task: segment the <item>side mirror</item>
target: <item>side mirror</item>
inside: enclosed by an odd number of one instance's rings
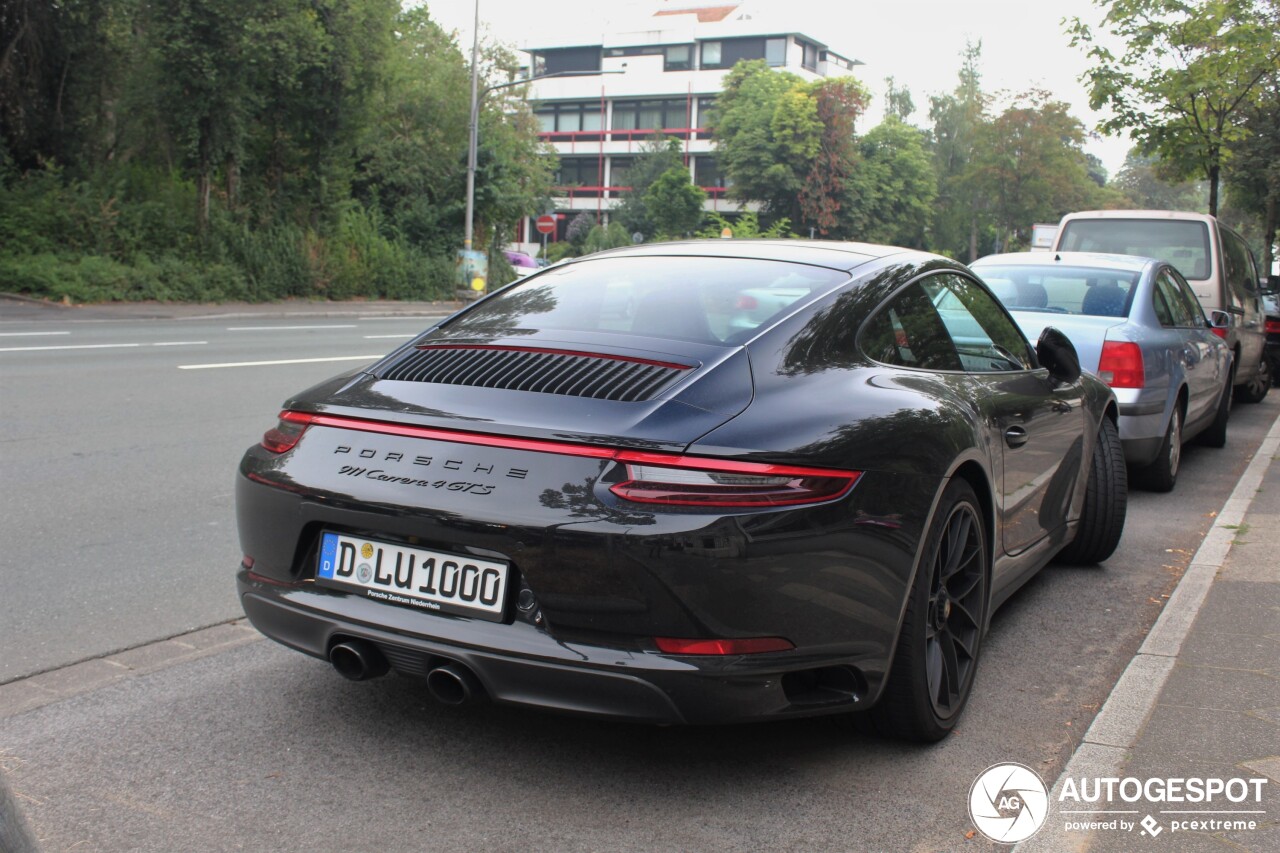
[[[1046,327],[1042,332],[1036,345],[1036,354],[1040,364],[1048,370],[1052,378],[1066,384],[1074,383],[1082,375],[1078,354],[1073,344],[1065,334],[1053,327]]]
[[[1228,312],[1220,310],[1211,310],[1209,317],[1209,323],[1212,328],[1217,329],[1228,329],[1231,325],[1231,316]]]

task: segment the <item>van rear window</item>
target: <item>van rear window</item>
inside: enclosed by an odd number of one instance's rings
[[[1152,257],[1171,263],[1187,279],[1204,280],[1209,278],[1211,269],[1209,231],[1205,222],[1181,220],[1116,219],[1115,218],[1070,220],[1064,227],[1059,249],[1063,251],[1099,252]]]

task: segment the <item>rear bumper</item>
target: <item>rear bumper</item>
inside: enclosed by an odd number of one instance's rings
[[[1135,466],[1147,465],[1154,460],[1160,449],[1168,423],[1167,409],[1170,404],[1162,391],[1156,396],[1144,389],[1117,389],[1116,394],[1119,405],[1118,425],[1126,463]]]
[[[259,581],[243,569],[236,579],[242,606],[251,623],[269,638],[322,660],[336,642],[355,638],[374,644],[398,674],[423,677],[433,668],[452,661],[470,668],[490,698],[500,703],[628,721],[662,724],[693,724],[742,722],[853,711],[868,707],[881,686],[887,661],[860,659],[835,653],[814,654],[797,651],[725,657],[680,656],[559,641],[532,625],[517,621],[506,624],[425,614],[302,585],[286,587]],[[835,667],[848,676],[849,690],[813,688],[813,671]],[[429,624],[431,635],[420,633]]]

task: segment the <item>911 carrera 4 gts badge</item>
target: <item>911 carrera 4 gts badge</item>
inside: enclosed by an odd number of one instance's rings
[[[361,556],[366,559],[369,559],[373,557],[374,551],[373,546],[369,543],[364,543],[361,548]]]

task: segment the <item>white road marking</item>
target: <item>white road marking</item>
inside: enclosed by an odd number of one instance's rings
[[[364,361],[371,362],[381,358],[384,354],[368,355],[280,360],[243,362],[178,365],[178,369],[190,370],[224,368],[267,366],[314,363],[349,361]]]
[[[70,345],[58,345],[0,348],[0,352],[23,352],[118,348],[139,348],[147,346],[161,347],[168,346],[207,345],[208,341],[173,341],[175,342],[133,343],[94,344]]]
[[[232,327],[228,327],[226,331],[265,331],[298,330],[341,329],[352,328],[356,328],[356,324],[344,324],[340,325],[306,325],[272,326]]]
[[[357,319],[361,321],[405,321],[428,320],[439,320],[449,316],[448,312],[439,314],[425,315],[397,315],[393,316],[379,315],[358,315]]]
[[[387,334],[385,335],[368,335],[362,336],[366,339],[407,339],[416,337],[416,334]]]
[[[44,336],[70,335],[70,331],[34,331],[32,332],[0,332],[0,337]]]
[[[114,344],[93,344],[48,346],[16,347],[0,348],[0,352],[20,352],[66,350],[101,349],[112,348],[137,348],[143,346],[139,343],[116,343]]]

